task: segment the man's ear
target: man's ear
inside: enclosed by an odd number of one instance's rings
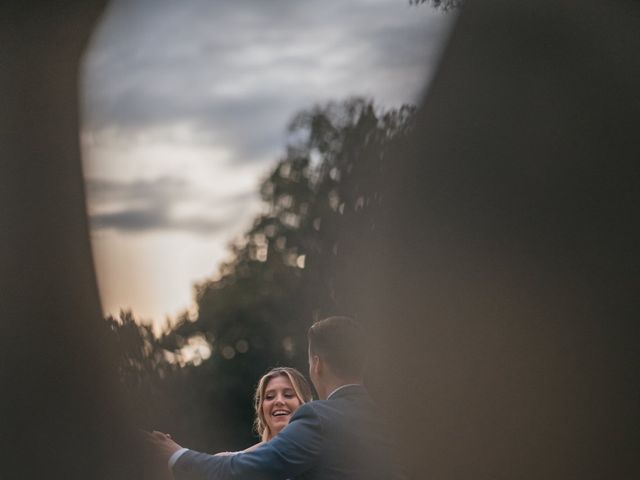
[[[316,374],[321,374],[324,369],[324,363],[323,359],[320,356],[316,355],[314,356],[315,370]]]
[[[322,368],[322,362],[321,358],[317,355],[312,355],[311,360],[311,369],[312,369],[314,373],[318,374],[321,372]]]

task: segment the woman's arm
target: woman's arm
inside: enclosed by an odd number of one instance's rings
[[[266,442],[260,442],[258,443],[253,445],[241,451],[229,452],[228,451],[215,453],[215,456],[228,456],[235,455],[239,453],[244,453],[252,451],[256,449],[260,446]]]

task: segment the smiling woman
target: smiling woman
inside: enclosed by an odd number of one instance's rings
[[[255,428],[262,442],[269,441],[274,437],[288,424],[291,417],[299,406],[312,400],[312,396],[310,386],[302,374],[297,369],[286,367],[272,369],[260,379],[255,396],[255,409],[256,415]]]
[[[266,442],[270,441],[283,429],[287,426],[292,416],[299,407],[313,399],[310,386],[305,377],[295,368],[287,367],[278,367],[270,370],[260,378],[254,397],[255,418],[254,424],[255,431],[260,438],[260,442],[242,451],[245,452],[251,451]],[[241,452],[220,452],[216,455],[233,455]]]

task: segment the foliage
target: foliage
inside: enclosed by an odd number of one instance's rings
[[[154,409],[155,399],[161,397],[160,391],[164,379],[176,372],[178,366],[168,361],[165,350],[162,349],[150,326],[144,324],[135,318],[132,312],[122,310],[117,317],[109,315],[106,319],[108,329],[113,337],[112,343],[117,347],[117,370],[119,378],[127,395],[129,406],[140,422],[144,423],[155,416],[151,413]]]
[[[439,8],[445,11],[450,11],[448,10],[459,8],[462,4],[464,0],[409,0],[410,5],[418,5],[428,3],[435,8]]]

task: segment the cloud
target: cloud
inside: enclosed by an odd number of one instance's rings
[[[188,188],[188,184],[184,179],[168,177],[162,177],[151,180],[117,181],[104,179],[87,179],[87,193],[94,204],[101,204],[107,202],[119,201],[134,202],[142,200],[146,202],[163,203],[179,197],[183,197],[187,192]]]
[[[211,234],[226,230],[234,223],[232,218],[218,221],[207,218],[197,216],[182,218],[175,218],[171,216],[169,210],[163,206],[151,206],[144,208],[123,210],[115,212],[91,215],[90,220],[93,230],[112,229],[131,233],[164,230],[172,230],[202,234]]]
[[[138,233],[154,231],[179,231],[201,235],[208,235],[235,230],[238,222],[238,213],[245,209],[245,205],[257,196],[254,191],[242,192],[218,198],[204,192],[199,191],[183,179],[162,177],[154,180],[141,180],[126,182],[101,179],[88,179],[87,190],[90,206],[90,213],[89,217],[92,230],[97,231],[110,229],[126,233]]]
[[[315,103],[355,95],[370,96],[386,106],[397,105],[415,99],[428,74],[425,61],[441,48],[438,39],[446,25],[443,14],[428,8],[410,8],[402,0],[356,1],[330,0],[301,2],[252,0],[243,2],[195,0],[188,3],[171,0],[115,0],[96,36],[86,67],[85,128],[96,132],[106,129],[115,130],[124,136],[174,125],[187,125],[197,141],[222,146],[233,154],[233,162],[261,162],[281,150],[285,125],[294,113]]]

